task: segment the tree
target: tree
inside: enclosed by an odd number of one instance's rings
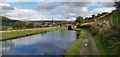
[[[84,21],[83,17],[79,16],[77,17],[75,23],[76,21],[76,27],[79,28],[80,28],[81,23],[84,23]]]
[[[117,10],[120,10],[120,0],[119,2],[115,2],[114,8],[115,6]]]
[[[15,22],[13,25],[13,28],[18,29],[22,29],[25,25],[25,23],[18,21],[19,22]]]
[[[103,12],[101,15],[110,14],[107,12]]]
[[[83,17],[79,16],[77,17],[75,22],[78,23],[83,23],[84,21]]]
[[[93,14],[92,17],[93,18],[97,17]]]
[[[29,28],[33,28],[34,26],[35,25],[31,22],[25,27]]]
[[[101,16],[100,12],[98,15],[97,13],[97,17],[100,17]]]

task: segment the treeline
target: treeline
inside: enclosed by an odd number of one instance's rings
[[[76,19],[75,23],[77,28],[83,28],[84,27],[85,28],[89,28],[90,26],[94,26],[92,25],[84,26],[82,27],[81,24],[86,23],[94,22],[96,20],[102,19],[104,17],[109,14],[111,13],[105,12],[101,13],[100,15],[100,13],[96,15],[93,14],[92,17],[88,17],[84,18],[80,16],[76,17]]]
[[[87,17],[84,19],[86,24],[88,22],[93,22],[95,20],[93,19],[98,19],[98,18],[110,13],[106,12],[102,12],[104,13],[100,13],[96,15],[93,14],[92,17]]]
[[[0,16],[1,17],[2,25],[2,30],[6,30],[19,29],[23,29],[32,28],[36,28],[47,27],[48,25],[47,26],[45,22],[37,22],[27,21],[13,20],[10,19],[6,17],[2,16]],[[49,22],[49,24],[50,24],[50,23]]]
[[[9,30],[20,29],[24,29],[37,28],[47,27],[58,26],[65,26],[67,24],[73,24],[75,23],[71,21],[67,22],[69,21],[52,21],[54,20],[48,21],[27,21],[13,20],[3,16],[0,16],[0,21],[1,21],[0,25],[2,26],[1,30]]]

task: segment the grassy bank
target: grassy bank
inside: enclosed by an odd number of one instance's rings
[[[99,51],[100,53],[100,55],[107,55],[107,53],[104,48],[101,42],[100,41],[99,37],[95,36],[93,36],[93,38]]]
[[[83,41],[85,37],[85,31],[83,30],[80,32],[79,33],[78,39],[71,44],[67,49],[65,53],[65,57],[71,57],[69,55],[79,55],[80,53],[80,48],[81,44]],[[76,57],[77,56],[75,56],[75,57]]]
[[[19,30],[14,31],[2,32],[2,38],[0,38],[0,40],[6,40],[13,39],[25,36],[33,35],[36,34],[43,33],[55,30],[65,30],[65,27],[53,27],[49,28],[41,28],[35,29],[23,30],[17,31]]]
[[[96,46],[97,47],[100,54],[101,55],[107,55],[107,53],[104,48],[100,40],[100,37],[96,35],[93,36],[93,32],[89,29],[85,29],[88,33],[89,31],[89,33],[95,42]]]

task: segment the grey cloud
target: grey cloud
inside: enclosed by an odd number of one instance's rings
[[[5,6],[5,2],[4,5],[0,5],[0,11],[1,9],[0,13],[1,15],[4,14],[8,13],[15,9],[15,8],[11,6],[10,6],[7,2]]]
[[[72,17],[75,17],[79,15],[83,15],[85,12],[81,10],[83,8],[81,7],[77,8],[75,8],[71,9],[73,8],[69,9],[71,8],[61,9],[53,10],[52,14],[53,13],[55,15],[60,15],[65,18],[69,18],[68,19]]]
[[[114,0],[1,0],[1,2],[93,2],[97,1],[104,2],[113,2]],[[115,1],[119,1],[120,0],[116,0]]]
[[[87,6],[90,2],[39,2],[37,8],[36,6],[36,10],[43,10],[41,9],[46,10],[48,10],[56,8],[60,6],[68,5],[72,7],[74,6],[75,7],[83,7]]]
[[[60,3],[56,2],[57,3],[53,2],[39,2],[37,7],[34,9],[39,11],[42,10],[48,10],[53,9],[60,5]]]
[[[72,18],[76,18],[78,16],[87,17],[85,16],[90,16],[91,15],[91,11],[93,11],[92,14],[96,13],[97,12],[98,14],[99,10],[101,13],[101,10],[93,8],[94,5],[95,6],[100,6],[102,8],[106,8],[104,9],[102,9],[102,12],[103,11],[107,8],[105,7],[112,7],[114,3],[110,2],[101,2],[101,5],[97,5],[100,3],[98,1],[96,4],[92,2],[38,2],[38,4],[36,8],[32,11],[29,10],[25,11],[27,10],[22,10],[22,12],[20,8],[19,10],[21,11],[18,11],[17,9],[17,11],[12,8],[13,7],[9,8],[4,8],[5,12],[13,10],[15,11],[8,14],[10,15],[8,16],[13,17],[17,17],[15,18],[19,17],[20,18],[21,17],[31,19],[29,18],[33,18],[34,20],[34,18],[38,19],[42,18],[40,19],[44,18],[49,19],[62,19],[60,20],[64,19],[68,19],[68,20]],[[92,8],[94,9],[91,10],[87,10],[90,9]],[[14,16],[11,15],[12,13],[13,15]],[[108,8],[107,10],[109,10]],[[7,13],[6,15],[8,15]]]
[[[2,10],[14,10],[14,7],[8,6],[2,6]]]
[[[114,2],[101,2],[100,1],[99,6],[104,7],[113,7],[114,6]]]
[[[51,14],[51,15],[47,17],[53,18],[50,16],[55,16],[61,19],[67,19],[78,16],[79,15],[83,15],[81,16],[86,15],[83,13],[86,13],[82,10],[84,6],[85,7],[86,7],[91,3],[89,2],[58,2],[60,3],[56,2],[44,2],[46,3],[42,2],[44,3],[39,3],[36,9],[34,10],[37,10],[41,12],[41,10],[44,14],[44,10],[45,11],[50,14]]]

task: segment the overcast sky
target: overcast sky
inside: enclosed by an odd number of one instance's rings
[[[39,1],[35,2],[0,2],[0,7],[2,10],[0,11],[0,15],[5,16],[12,19],[23,20],[49,20],[53,19],[56,20],[61,20],[74,21],[77,16],[81,16],[85,18],[85,17],[89,17],[93,14],[96,14],[104,12],[110,12],[116,8],[113,7],[114,3],[113,0],[103,0],[105,1],[100,0],[103,2],[96,1],[98,0],[93,0],[86,2],[85,1],[81,2],[73,2],[74,0],[71,3],[71,0],[68,1],[67,0],[60,0],[62,1],[66,1],[68,2],[44,2],[46,1],[42,2],[37,2]],[[59,0],[54,0],[57,1]],[[44,0],[40,0],[42,1]],[[83,0],[79,0],[81,1]],[[106,1],[108,2],[105,2]]]

